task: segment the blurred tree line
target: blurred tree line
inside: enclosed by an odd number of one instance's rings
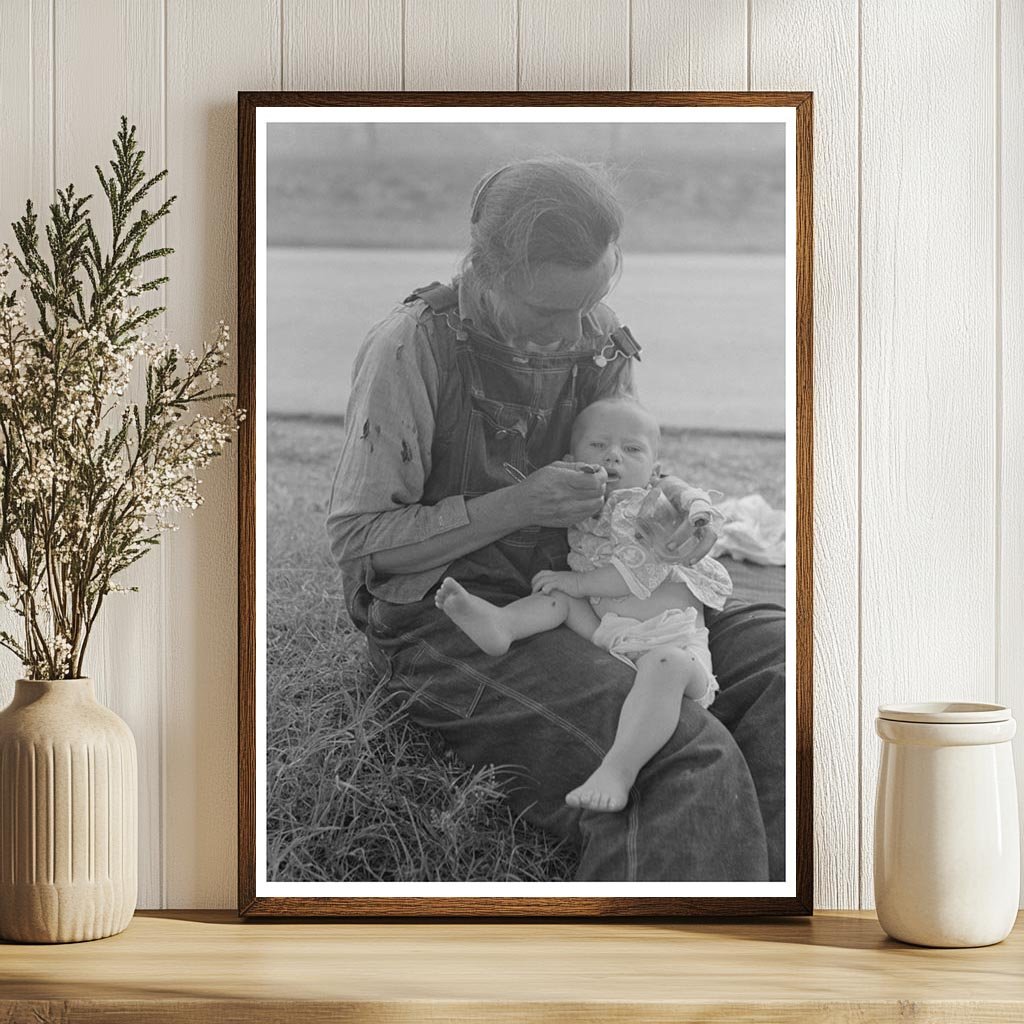
[[[627,214],[623,246],[632,251],[671,252],[784,252],[785,207],[784,127],[780,124],[734,123],[721,124],[630,123],[562,124],[454,123],[374,123],[348,124],[271,124],[268,129],[268,240],[270,244],[350,247],[460,249],[467,241],[469,197],[481,175],[517,157],[558,154],[607,165],[617,183]]]

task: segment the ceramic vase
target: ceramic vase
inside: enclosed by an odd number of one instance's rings
[[[129,727],[116,715],[96,701],[91,678],[65,680],[17,680],[12,703],[0,713],[0,939],[38,943],[74,942],[101,938],[124,930],[131,919],[137,900],[137,763],[135,743]]]
[[[1016,726],[1008,708],[993,704],[931,703],[879,707],[876,729],[883,742],[875,816],[874,887],[878,922],[890,936],[903,942],[932,947],[969,947],[989,945],[1004,940],[1014,925],[1019,899],[1019,850],[1018,811],[1011,746]]]

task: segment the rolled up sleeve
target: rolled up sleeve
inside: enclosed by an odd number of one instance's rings
[[[370,580],[369,555],[427,539],[469,523],[463,496],[450,496],[433,505],[420,504],[431,468],[431,456],[438,391],[438,370],[417,318],[407,307],[400,307],[371,330],[356,359],[346,417],[346,436],[332,485],[326,528],[332,554],[338,564],[351,569],[352,560],[361,560],[363,582]]]

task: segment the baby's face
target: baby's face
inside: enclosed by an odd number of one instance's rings
[[[608,474],[607,493],[620,489],[648,486],[655,475],[657,451],[650,420],[643,411],[625,404],[614,404],[594,410],[585,421],[572,453],[576,461],[600,465]]]

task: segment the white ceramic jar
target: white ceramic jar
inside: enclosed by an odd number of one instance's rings
[[[883,742],[876,806],[874,860],[874,892],[879,923],[891,937],[905,942],[932,947],[971,947],[993,944],[1007,937],[1014,924],[1019,901],[1019,844],[1017,799],[1011,745],[1016,726],[1008,708],[993,704],[959,703],[930,703],[880,706],[875,728]]]

